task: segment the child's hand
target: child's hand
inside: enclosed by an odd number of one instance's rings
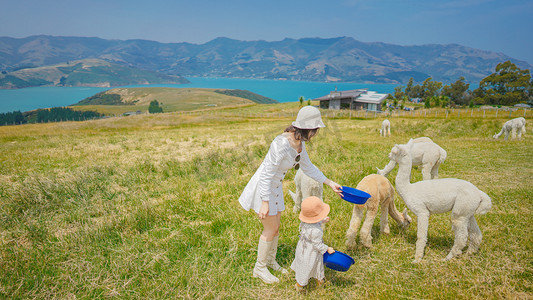
[[[327,251],[329,254],[333,254],[335,251],[332,247],[328,247]]]
[[[330,219],[329,217],[325,217],[322,221],[323,224],[327,223],[331,220]]]

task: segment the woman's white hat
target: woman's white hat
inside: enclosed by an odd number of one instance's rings
[[[321,114],[318,108],[311,106],[305,106],[299,110],[296,121],[291,124],[296,128],[305,129],[310,129],[321,128],[325,127],[325,126],[321,119]]]

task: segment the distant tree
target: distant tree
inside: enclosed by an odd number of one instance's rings
[[[301,106],[303,106],[304,97],[302,96],[301,95],[299,99],[300,105]]]
[[[0,113],[0,125],[14,125],[26,123],[22,113],[19,111],[12,111],[14,112]]]
[[[411,77],[408,82],[405,89],[405,93],[407,96],[407,97],[411,99],[417,97],[412,94],[413,92],[413,87],[414,81],[412,77]]]
[[[402,86],[396,86],[394,89],[394,98],[395,98],[399,100],[404,98],[405,94],[402,90]]]
[[[431,77],[429,77],[424,81],[422,85],[423,93],[423,98],[426,99],[435,96],[439,96],[440,94],[440,90],[442,86],[442,83],[437,81],[433,81]]]
[[[466,105],[470,99],[469,87],[469,84],[465,82],[465,79],[462,75],[458,80],[453,83],[449,85],[445,85],[442,89],[442,95],[447,96],[455,103],[461,105]]]
[[[450,103],[450,98],[448,96],[444,95],[445,96],[441,96],[441,107],[444,108]]]
[[[506,61],[497,65],[494,73],[484,78],[480,83],[479,88],[474,91],[474,102],[480,104],[513,105],[519,103],[525,103],[531,99],[532,84],[530,72],[528,69],[522,70],[510,61]]]
[[[433,98],[434,106],[436,107],[440,107],[440,97],[435,96],[431,97]]]
[[[150,102],[149,107],[148,109],[149,113],[162,113],[163,111],[162,107],[160,107],[159,102],[156,100],[154,100]]]
[[[424,107],[426,108],[430,108],[431,106],[431,100],[430,98],[426,98],[424,101]]]
[[[307,105],[310,106],[311,104],[311,99],[308,99],[307,101]]]

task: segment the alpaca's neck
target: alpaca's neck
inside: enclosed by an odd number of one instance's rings
[[[407,156],[402,159],[402,160],[398,162],[399,167],[395,182],[396,184],[396,188],[398,192],[403,199],[405,200],[404,194],[405,194],[407,188],[409,187],[410,183],[411,170],[412,166],[412,162],[411,157]]]

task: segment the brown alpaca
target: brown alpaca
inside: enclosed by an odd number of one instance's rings
[[[372,246],[371,228],[377,215],[379,206],[381,206],[380,232],[387,234],[391,233],[390,232],[388,221],[388,214],[398,223],[401,228],[407,228],[411,221],[406,208],[401,214],[396,208],[394,202],[394,188],[387,178],[381,175],[375,174],[371,174],[362,179],[356,188],[370,194],[371,196],[364,205],[354,205],[350,226],[346,234],[346,246],[349,248],[355,248],[357,233],[363,217],[363,211],[366,206],[367,210],[366,217],[360,231],[360,238],[363,245],[369,248]]]

